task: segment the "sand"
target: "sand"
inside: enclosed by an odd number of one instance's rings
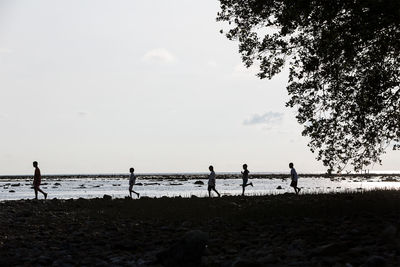
[[[258,196],[246,197],[232,196],[217,198],[142,198],[138,200],[118,199],[38,200],[5,201],[0,203],[0,266],[25,265],[61,266],[252,266],[395,266],[400,264],[400,240],[398,230],[400,226],[400,191],[374,191],[369,192],[314,195],[301,195],[287,194],[272,196]]]

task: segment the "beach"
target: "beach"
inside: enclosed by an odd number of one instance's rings
[[[400,243],[398,230],[400,226],[400,192],[396,190],[379,190],[377,191],[321,194],[301,194],[297,196],[291,193],[262,196],[226,196],[219,198],[182,197],[143,198],[136,200],[122,198],[114,199],[107,195],[103,198],[83,199],[20,200],[0,202],[0,266],[22,265],[51,266],[386,266],[397,266],[400,262]]]

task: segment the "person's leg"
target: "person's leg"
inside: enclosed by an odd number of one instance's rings
[[[132,188],[131,191],[136,194],[139,199],[140,194],[137,192],[135,192]],[[132,185],[132,187],[133,187],[133,186]]]
[[[39,188],[41,187],[38,187],[37,190],[38,191],[42,193],[44,196],[46,200],[47,198],[47,193],[46,193]]]
[[[245,185],[243,183],[242,188],[242,196],[244,196],[245,190]]]
[[[220,197],[220,194],[215,188],[214,186],[213,190],[217,193],[218,197]]]
[[[36,199],[38,199],[38,190],[37,186],[34,186],[35,198]]]
[[[129,193],[131,199],[132,197],[132,189],[133,185],[129,185]]]

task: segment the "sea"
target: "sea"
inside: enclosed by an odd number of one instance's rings
[[[42,180],[41,189],[48,193],[48,199],[102,198],[105,194],[115,198],[124,198],[128,196],[129,174],[113,174],[111,175],[64,175],[44,176]],[[348,192],[356,192],[380,189],[400,190],[400,173],[374,173],[372,174],[354,174],[329,176],[322,174],[299,174],[298,186],[302,189],[300,194],[318,194]],[[138,174],[136,184],[133,189],[143,197],[157,198],[166,197],[208,197],[207,184],[207,173],[187,173],[183,174]],[[250,196],[261,195],[271,195],[295,192],[290,186],[290,178],[288,173],[281,173],[253,173],[249,181],[254,185],[246,187],[245,194]],[[11,200],[32,199],[34,195],[31,176],[0,176],[0,201]],[[217,174],[216,189],[223,195],[240,195],[242,191],[240,174],[230,173]],[[39,194],[39,198],[43,198],[43,195]]]

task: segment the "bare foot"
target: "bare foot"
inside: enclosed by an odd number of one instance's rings
[[[47,199],[47,195],[49,194],[45,193],[44,192],[45,201]]]

